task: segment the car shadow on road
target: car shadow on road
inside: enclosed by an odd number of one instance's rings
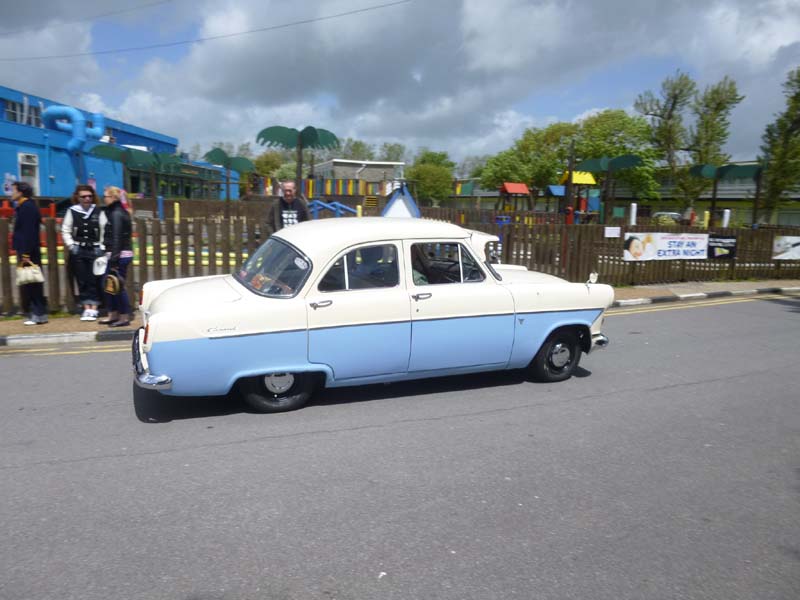
[[[322,406],[428,395],[452,392],[462,392],[534,383],[525,370],[512,370],[424,379],[386,384],[374,384],[321,390],[314,396],[309,404]],[[235,390],[225,396],[192,397],[167,396],[151,390],[145,390],[133,384],[133,399],[136,416],[143,423],[157,424],[180,420],[221,416],[244,413],[258,414],[245,404]],[[591,376],[591,371],[578,367],[573,375],[578,379]]]
[[[176,420],[203,418],[228,415],[249,412],[248,408],[237,394],[233,392],[225,396],[195,397],[167,396],[152,390],[146,390],[133,383],[133,400],[135,413],[140,422],[149,424],[166,423]]]

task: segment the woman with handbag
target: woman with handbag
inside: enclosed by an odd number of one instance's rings
[[[105,212],[106,221],[103,237],[108,263],[104,285],[106,303],[109,309],[108,318],[97,321],[112,327],[123,327],[129,325],[132,318],[130,302],[125,287],[125,280],[128,267],[133,258],[132,245],[132,223],[130,215],[121,202],[122,192],[120,188],[113,186],[105,188],[104,199],[106,205]]]
[[[20,288],[20,294],[24,307],[26,298],[30,308],[31,314],[29,319],[25,321],[24,326],[48,323],[46,306],[43,289],[43,275],[41,269],[40,234],[41,216],[38,208],[32,199],[33,191],[31,186],[26,182],[13,182],[12,187],[12,199],[16,204],[12,244],[17,256],[17,283]]]
[[[88,185],[78,185],[73,194],[73,205],[66,211],[62,224],[62,236],[65,247],[69,250],[71,266],[78,283],[79,297],[83,310],[80,320],[85,321],[97,321],[99,299],[98,288],[93,269],[96,259],[103,255],[102,244],[102,236],[106,221],[106,216],[96,204],[97,199],[94,189]]]

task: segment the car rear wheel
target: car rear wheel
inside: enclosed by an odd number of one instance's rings
[[[547,382],[554,382],[563,381],[571,377],[578,365],[581,357],[581,348],[579,339],[575,331],[568,329],[560,329],[552,333],[544,343],[529,366],[529,370],[536,380]]]
[[[313,393],[314,381],[312,374],[308,373],[274,373],[266,375],[251,377],[239,381],[239,388],[244,400],[250,407],[259,412],[268,413],[281,412],[295,410],[305,406]]]

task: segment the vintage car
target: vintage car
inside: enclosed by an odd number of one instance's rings
[[[248,404],[260,412],[277,412],[303,407],[316,389],[398,381],[506,369],[527,369],[537,379],[554,383],[571,377],[583,353],[607,346],[608,340],[601,332],[604,311],[613,303],[613,288],[595,282],[574,283],[512,265],[494,264],[487,258],[486,245],[497,237],[436,220],[379,218],[328,218],[299,224],[276,232],[233,274],[148,282],[143,289],[141,303],[144,325],[136,332],[132,348],[136,383],[172,396],[225,395],[236,385]]]

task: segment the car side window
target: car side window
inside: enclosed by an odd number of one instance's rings
[[[428,242],[426,243],[416,243],[411,245],[411,260],[413,281],[415,285],[454,283],[482,281],[484,278],[484,274],[471,254],[460,243],[446,242]]]
[[[399,272],[396,247],[391,244],[385,244],[358,248],[348,253],[336,261],[325,275],[317,288],[323,292],[393,287],[399,284]]]

